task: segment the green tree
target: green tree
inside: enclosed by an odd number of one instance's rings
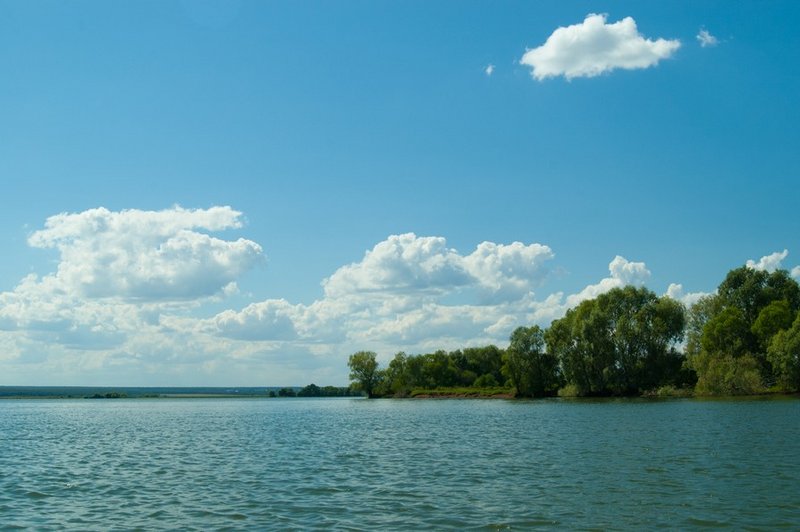
[[[715,295],[708,295],[702,297],[692,305],[687,314],[686,337],[687,337],[686,352],[687,357],[690,358],[699,354],[702,348],[701,343],[703,334],[703,330],[708,321],[721,311],[722,307],[721,299]]]
[[[546,352],[544,348],[545,344],[543,332],[538,325],[530,327],[519,327],[512,332],[510,339],[510,344],[505,353],[505,370],[518,396],[538,397],[553,394],[559,387],[558,362],[556,357]]]
[[[663,385],[675,384],[681,372],[684,357],[674,348],[682,338],[685,324],[685,310],[681,304],[667,297],[660,298],[647,289],[628,286],[611,290],[568,311],[565,317],[552,323],[545,336],[549,351],[558,357],[566,382],[574,387],[582,395],[634,394]]]
[[[748,343],[746,337],[750,332],[750,328],[742,311],[736,307],[726,307],[718,314],[710,319],[704,327],[701,342],[701,347],[705,352],[722,356],[727,355],[736,357],[741,356],[748,352]]]
[[[360,351],[349,356],[348,364],[350,371],[350,378],[353,389],[364,392],[369,398],[376,397],[375,392],[381,382],[384,374],[379,370],[376,358],[376,353],[369,351]]]
[[[778,300],[772,302],[761,310],[758,316],[750,329],[756,336],[765,350],[769,346],[773,336],[782,330],[789,329],[792,325],[795,314],[791,309],[788,300]]]
[[[317,385],[312,383],[304,387],[296,393],[298,397],[318,397],[322,396],[322,390]]]
[[[779,331],[771,340],[767,353],[767,357],[773,368],[778,383],[785,389],[789,391],[800,391],[800,313],[796,318],[790,329]]]
[[[776,336],[782,331],[786,330],[800,309],[800,287],[785,270],[766,272],[743,266],[729,272],[718,288],[717,295],[702,299],[691,309],[687,353],[688,364],[697,374],[697,392],[711,394],[755,393],[763,389],[764,384],[771,384],[783,370],[774,367],[778,351],[774,347],[772,357],[768,353]]]
[[[401,396],[407,395],[411,388],[411,379],[408,370],[408,356],[403,352],[398,352],[390,362],[384,373],[384,383],[385,393]]]

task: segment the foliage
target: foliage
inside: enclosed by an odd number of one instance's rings
[[[519,327],[514,330],[510,338],[510,344],[505,353],[503,370],[514,387],[518,396],[539,397],[554,394],[559,387],[559,374],[557,357],[544,351],[545,344],[543,331],[537,325],[530,327]]]
[[[705,354],[701,356],[702,364],[698,372],[698,380],[695,391],[699,395],[747,395],[759,393],[764,391],[758,361],[750,355],[735,357],[730,355],[716,356]]]
[[[411,390],[409,394],[410,397],[482,397],[510,397],[512,393],[511,388],[501,387],[439,387],[431,389],[417,388]]]
[[[340,387],[328,386],[320,387],[312,383],[299,390],[296,395],[299,397],[344,397],[353,395],[349,387]]]
[[[559,389],[557,395],[560,397],[578,397],[581,395],[581,391],[579,387],[574,384],[566,384],[565,386]]]
[[[693,393],[692,389],[672,386],[674,385],[665,385],[643,393],[644,397],[656,397],[660,398],[675,397],[691,397]]]
[[[790,391],[800,391],[800,313],[798,315],[791,327],[776,333],[772,339],[767,352],[767,357],[773,368],[778,382],[783,389]]]
[[[379,369],[375,353],[362,351],[351,355],[349,362],[354,389],[374,396],[451,395],[453,390],[513,390],[520,396],[558,395],[564,397],[602,395],[686,396],[693,386],[699,395],[729,395],[759,393],[776,381],[783,390],[800,390],[800,286],[783,269],[771,273],[742,266],[729,272],[714,294],[699,299],[687,313],[682,304],[666,296],[660,297],[645,288],[615,288],[568,311],[544,331],[536,325],[516,328],[505,351],[493,345],[414,355],[398,352],[385,370]],[[677,351],[685,337],[685,353]]]
[[[685,310],[681,304],[667,297],[659,298],[647,288],[628,287],[611,290],[568,311],[565,317],[554,322],[545,334],[548,351],[558,357],[566,382],[577,387],[579,395],[618,395],[637,394],[661,385],[674,383],[678,378],[684,358],[674,348],[682,337],[685,323]]]
[[[383,372],[378,369],[378,364],[376,358],[376,353],[369,351],[360,351],[350,356],[348,363],[350,370],[350,377],[353,389],[364,392],[369,397],[376,397],[375,393],[383,378]]]
[[[690,313],[687,353],[688,364],[697,374],[697,393],[702,394],[719,395],[756,393],[777,380],[785,388],[794,389],[792,356],[789,330],[800,309],[800,287],[785,270],[778,270],[771,273],[747,267],[741,267],[730,271],[718,288],[717,295],[704,298],[693,306]]]
[[[401,351],[395,355],[384,372],[384,379],[376,394],[399,397],[409,396],[413,389],[429,389],[455,387],[496,387],[504,382],[501,371],[503,351],[494,345],[482,347],[474,347],[448,352],[441,350],[429,354],[409,355]]]

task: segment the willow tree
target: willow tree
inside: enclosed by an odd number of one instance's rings
[[[376,358],[376,353],[369,351],[360,351],[349,356],[348,364],[350,371],[350,375],[351,385],[353,389],[363,392],[370,398],[375,397],[375,392],[382,380],[383,376],[383,372],[378,369],[378,364]]]
[[[668,297],[658,297],[647,288],[628,287],[614,289],[591,300],[584,301],[574,309],[569,310],[564,318],[555,321],[545,334],[548,351],[557,356],[567,384],[573,385],[581,395],[620,395],[635,394],[664,385],[678,384],[683,358],[676,348],[677,344],[683,337],[685,322],[685,310],[682,304]]]

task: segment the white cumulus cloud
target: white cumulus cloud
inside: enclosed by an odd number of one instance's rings
[[[495,69],[495,66],[493,64],[489,64],[485,67],[484,72],[486,75],[487,76],[491,76],[493,73]]]
[[[691,292],[687,293],[685,292],[682,284],[678,283],[671,283],[668,287],[665,295],[684,304],[688,308],[690,307],[700,299],[711,294],[706,292]]]
[[[781,252],[777,252],[761,257],[757,262],[751,259],[746,261],[746,266],[752,269],[762,271],[773,272],[776,270],[781,268],[782,262],[788,255],[789,251],[785,249]]]
[[[795,266],[791,271],[792,278],[793,277],[799,279],[800,279],[800,266]]]
[[[60,254],[58,269],[52,278],[62,290],[88,298],[111,297],[151,300],[189,299],[212,295],[223,290],[240,275],[263,258],[260,245],[245,239],[228,241],[213,237],[199,230],[214,231],[241,227],[241,214],[228,207],[190,210],[176,207],[160,211],[125,210],[116,212],[101,208],[70,214],[60,214],[47,219],[44,229],[34,232],[28,239],[32,247],[57,249]]]
[[[485,242],[478,245],[473,253],[465,256],[448,247],[443,237],[419,237],[411,232],[400,235],[393,235],[366,252],[363,260],[340,268],[323,283],[326,296],[334,297],[357,293],[379,292],[444,294],[456,291],[461,288],[474,288],[486,293],[492,298],[519,298],[531,290],[548,273],[544,264],[554,256],[549,247],[538,244],[527,245],[517,242],[508,245]]]
[[[669,58],[680,46],[680,41],[660,38],[655,40],[647,39],[640,34],[633,18],[627,17],[617,22],[607,24],[605,14],[589,14],[582,23],[556,29],[541,46],[527,50],[520,60],[521,64],[531,67],[531,75],[539,81],[550,77],[563,76],[568,80],[577,77],[592,77],[617,69],[641,69],[654,66],[663,59]]]
[[[609,270],[610,276],[602,279],[598,283],[586,286],[581,292],[571,295],[567,297],[567,303],[568,307],[574,307],[582,301],[594,298],[601,294],[609,291],[615,288],[623,287],[628,285],[641,286],[650,278],[651,273],[647,268],[644,262],[632,262],[618,255],[609,263]]]

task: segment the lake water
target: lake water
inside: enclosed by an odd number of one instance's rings
[[[73,529],[77,530],[142,529],[477,529],[585,528],[610,529],[674,528],[797,529],[800,524],[800,399],[790,398],[765,400],[575,401],[292,399],[32,400],[0,400],[0,528]]]

